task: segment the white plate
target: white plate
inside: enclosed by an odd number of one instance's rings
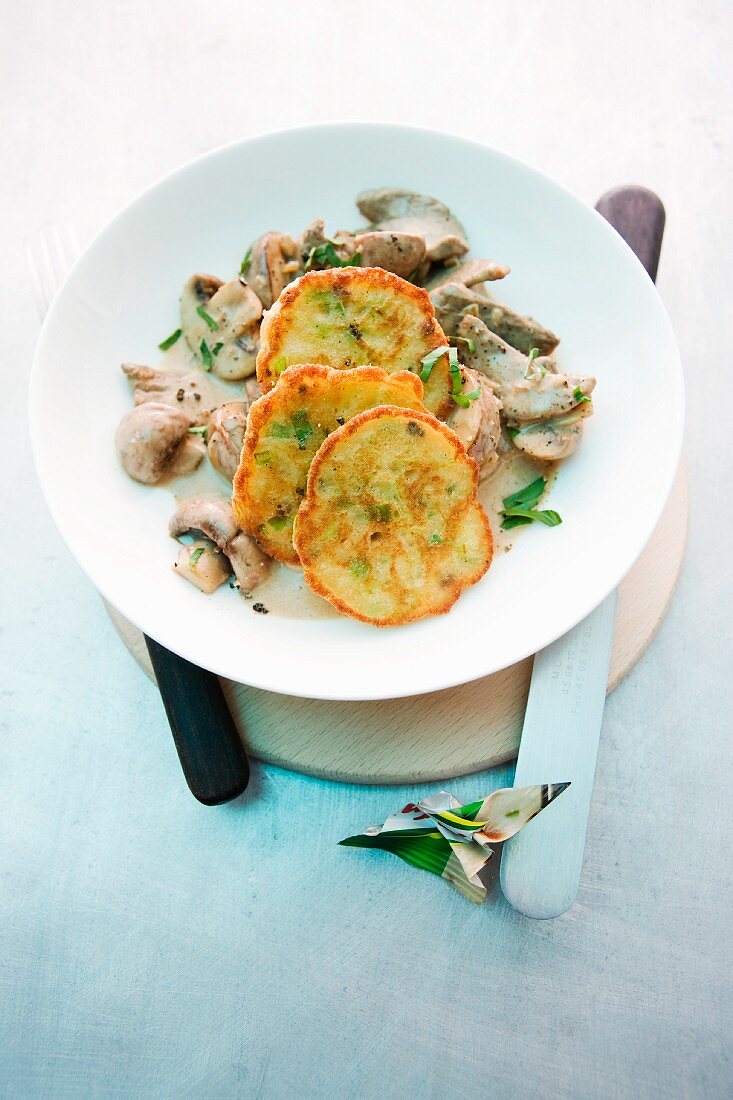
[[[335,124],[275,133],[242,141],[198,159],[152,187],[123,211],[86,251],[52,305],[39,340],[31,382],[31,427],[39,476],[53,517],[74,556],[103,595],[133,624],[191,661],[241,682],[281,693],[331,699],[375,699],[427,692],[486,676],[542,648],[579,622],[616,586],[640,554],[666,503],[678,462],[683,428],[683,382],[672,329],[654,287],[629,249],[599,215],[534,169],[483,146],[433,131],[377,124]],[[404,627],[381,630],[343,618],[304,622],[257,614],[226,587],[207,599],[172,573],[174,547],[166,531],[173,500],[167,490],[138,486],[120,470],[113,446],[114,427],[130,404],[129,388],[118,367],[122,360],[157,363],[157,343],[176,326],[179,288],[194,270],[232,277],[249,242],[268,228],[296,233],[317,215],[332,229],[360,224],[352,199],[362,188],[399,185],[437,196],[449,205],[466,227],[473,254],[508,263],[513,271],[497,291],[503,302],[535,316],[562,336],[558,359],[564,369],[597,375],[595,410],[578,453],[563,465],[550,497],[564,524],[552,530],[536,524],[522,532],[510,554],[499,556],[483,581],[464,594],[449,614]]]

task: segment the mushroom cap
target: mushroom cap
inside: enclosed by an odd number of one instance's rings
[[[251,246],[249,266],[247,270],[247,281],[260,300],[264,309],[269,309],[285,287],[297,274],[299,264],[297,243],[288,235],[273,231],[268,231],[256,240]]]
[[[230,502],[224,499],[211,499],[200,497],[194,497],[182,503],[174,514],[169,523],[169,533],[174,538],[191,531],[200,531],[226,553],[229,544],[237,534],[239,530]]]
[[[155,484],[165,473],[175,458],[180,447],[187,439],[191,422],[188,416],[180,410],[159,402],[147,402],[137,406],[124,415],[115,433],[115,443],[120,460],[127,473],[134,479],[144,484]]]

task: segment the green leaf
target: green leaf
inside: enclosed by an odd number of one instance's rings
[[[182,329],[178,328],[168,337],[158,345],[159,349],[163,351],[166,351],[176,343],[182,334]]]
[[[573,397],[577,404],[587,403],[591,403],[591,398],[583,394],[581,389],[578,385],[573,392]]]
[[[208,426],[203,426],[195,426],[188,429],[188,434],[201,436],[205,442],[208,436]]]
[[[332,241],[328,241],[324,244],[313,246],[310,251],[304,269],[309,271],[314,264],[334,268],[338,268],[359,265],[362,255],[358,252],[349,258],[342,260],[337,254]]]
[[[307,441],[313,436],[314,432],[309,420],[308,413],[302,409],[297,411],[291,416],[291,420],[298,443],[298,447],[301,451],[306,449]]]
[[[212,353],[215,357],[219,353],[222,347],[224,346],[222,342],[217,342],[212,349]]]
[[[562,520],[559,514],[553,510],[540,510],[516,508],[507,509],[503,512],[504,520],[502,524],[503,529],[510,529],[510,527],[518,526],[528,522],[538,521],[549,527],[553,527],[561,524]],[[523,523],[507,523],[512,520],[521,520]]]
[[[272,452],[266,451],[261,451],[259,452],[255,452],[254,457],[255,463],[259,466],[271,466],[273,458]]]
[[[503,500],[504,509],[527,506],[532,507],[540,498],[546,487],[546,479],[541,476],[533,482]]]
[[[192,569],[195,569],[197,563],[203,553],[204,553],[205,547],[197,547],[191,552],[189,559],[189,564]]]
[[[212,367],[212,355],[209,347],[205,340],[201,340],[200,352],[204,369],[209,372]]]
[[[449,353],[451,349],[447,346],[441,346],[427,354],[421,361],[422,369],[419,376],[423,383],[427,383],[434,367],[437,362],[444,354]]]
[[[355,559],[350,562],[349,567],[350,571],[355,577],[362,578],[366,577],[369,571],[369,564],[363,559]]]
[[[520,809],[516,809],[506,813],[504,817],[510,818],[514,818],[518,817],[520,813]]]
[[[251,263],[252,249],[253,248],[249,247],[246,252],[241,263],[239,271],[239,275],[242,276],[246,275]]]
[[[478,811],[483,804],[483,800],[481,801],[476,801],[458,808],[457,810],[452,811],[458,816],[471,820],[475,820]]]
[[[217,322],[206,310],[203,306],[199,306],[196,310],[197,314],[202,318],[211,330],[218,330],[219,326]]]
[[[525,379],[529,377],[532,370],[532,364],[534,360],[538,357],[540,353],[538,347],[531,347],[529,350],[527,367],[524,374]]]

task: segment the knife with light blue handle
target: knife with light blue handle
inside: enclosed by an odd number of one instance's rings
[[[570,782],[570,788],[524,830],[506,843],[502,856],[500,879],[503,893],[512,906],[529,917],[545,919],[559,916],[571,907],[578,893],[614,632],[617,594],[614,590],[591,615],[535,657],[514,782],[517,787],[549,781]],[[656,278],[665,220],[664,206],[654,193],[639,187],[622,187],[604,194],[596,208],[632,248],[652,279]]]

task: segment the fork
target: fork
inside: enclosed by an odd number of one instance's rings
[[[214,805],[229,801],[245,791],[249,778],[249,764],[240,738],[217,676],[191,663],[144,635],[145,640],[186,782],[194,796],[204,805]],[[72,225],[49,225],[32,238],[26,238],[25,249],[29,276],[40,318],[43,322],[58,291],[81,251],[77,236]]]

